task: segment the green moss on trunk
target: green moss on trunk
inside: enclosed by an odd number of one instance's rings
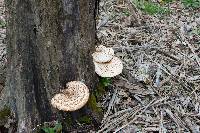
[[[94,94],[92,93],[90,96],[88,103],[89,108],[96,113],[100,114],[104,111],[101,109],[102,108],[97,105],[97,100]]]
[[[8,119],[8,118],[11,114],[10,108],[7,107],[7,106],[3,106],[5,107],[1,110],[0,111],[0,126],[5,125],[7,123]]]
[[[0,120],[6,119],[9,115],[10,117],[11,112],[9,107],[5,106],[3,109],[3,110],[0,111]]]

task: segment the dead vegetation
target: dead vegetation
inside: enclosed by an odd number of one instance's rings
[[[102,0],[100,3],[100,14],[98,20],[98,37],[101,44],[115,48],[116,55],[122,59],[125,67],[123,74],[114,81],[113,85],[114,93],[106,94],[104,101],[100,104],[105,108],[106,112],[103,119],[101,128],[98,132],[109,132],[109,131],[122,133],[133,132],[150,132],[157,131],[162,133],[169,132],[192,132],[196,133],[200,132],[200,74],[200,34],[199,30],[200,26],[200,14],[199,9],[194,9],[186,8],[179,0],[171,3],[159,3],[158,1],[154,1],[155,3],[167,8],[169,12],[165,14],[160,14],[148,15],[148,13],[138,9],[136,4],[128,0]]]
[[[5,81],[5,72],[6,56],[6,46],[5,42],[6,36],[6,29],[5,14],[5,8],[4,4],[2,0],[0,0],[0,93],[2,89]]]

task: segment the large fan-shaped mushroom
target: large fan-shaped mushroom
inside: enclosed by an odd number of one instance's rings
[[[57,94],[52,98],[51,102],[52,106],[60,110],[67,111],[74,111],[79,109],[83,107],[87,102],[89,98],[89,90],[87,86],[83,83],[80,81],[72,81],[66,84],[66,89],[62,91],[62,93]]]

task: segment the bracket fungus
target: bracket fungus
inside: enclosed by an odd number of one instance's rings
[[[96,52],[102,52],[104,48],[105,50],[106,48],[106,47],[102,45],[98,45],[100,46],[96,46]]]
[[[105,63],[111,61],[114,56],[114,50],[111,48],[106,48],[105,46],[101,45],[97,47],[96,48],[96,52],[95,52],[92,54],[93,58],[94,61],[100,63]]]
[[[51,102],[52,106],[60,110],[67,111],[74,111],[79,109],[83,107],[87,102],[89,98],[89,90],[87,86],[83,83],[80,81],[71,81],[66,84],[66,89],[65,89],[60,93],[56,94],[52,99]]]
[[[100,63],[94,62],[95,66],[95,71],[99,76],[104,77],[113,77],[121,73],[123,68],[123,65],[121,61],[118,57],[114,57],[110,62],[106,63]]]
[[[96,52],[92,54],[93,58],[93,60],[95,67],[95,71],[99,76],[104,77],[113,77],[121,73],[123,68],[123,66],[122,62],[119,58],[114,56],[114,50],[111,48],[106,48],[105,46],[101,45],[96,48]]]

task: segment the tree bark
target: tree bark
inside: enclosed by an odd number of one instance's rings
[[[39,124],[46,121],[51,121],[52,116],[59,113],[50,106],[50,101],[54,94],[58,93],[63,88],[67,82],[75,80],[83,81],[91,90],[94,89],[97,78],[94,71],[91,54],[95,46],[95,0],[6,0],[7,30],[7,52],[8,60],[7,81],[6,85],[10,93],[10,106],[15,115],[17,122],[18,132],[22,132],[26,133],[33,132],[33,129]]]

